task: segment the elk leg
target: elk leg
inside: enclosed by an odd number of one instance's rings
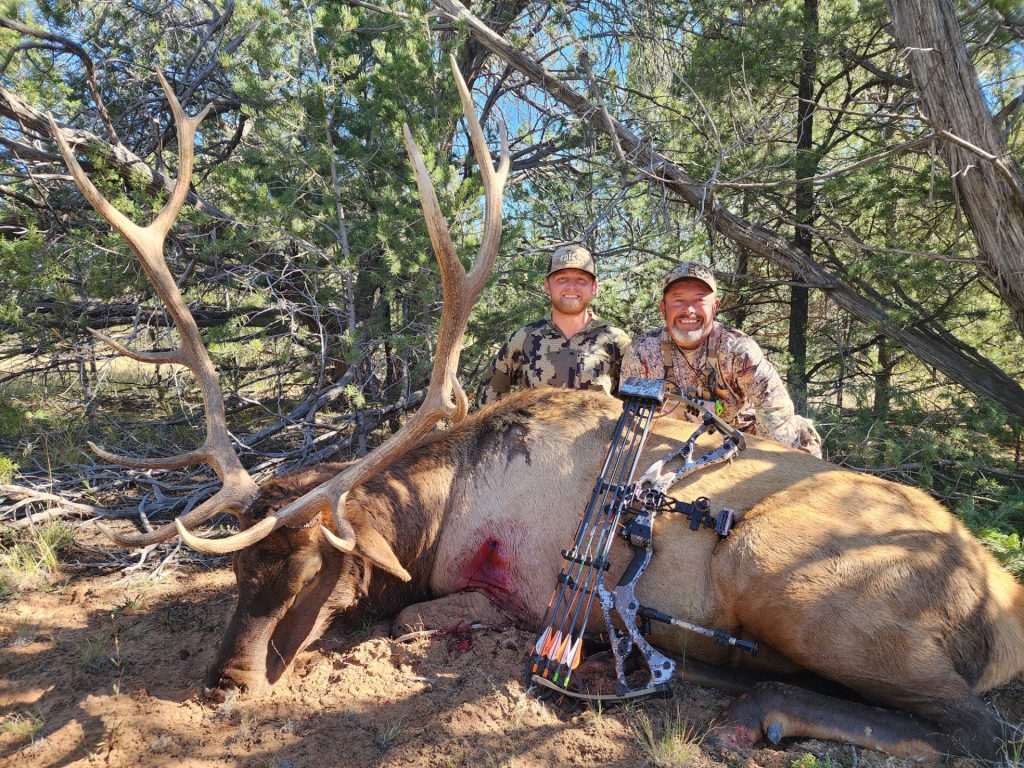
[[[994,713],[990,711],[980,697],[963,684],[959,695],[932,698],[925,701],[901,701],[896,703],[901,707],[912,711],[918,716],[936,724],[944,735],[950,753],[964,754],[995,762],[1000,759],[1002,743],[1000,722]]]
[[[508,617],[495,607],[486,594],[473,591],[464,591],[409,606],[402,610],[393,622],[392,629],[393,636],[424,629],[438,629],[463,624],[481,623],[495,625],[506,625],[510,623]]]
[[[925,724],[910,715],[829,697],[782,683],[757,683],[750,692],[739,696],[718,719],[719,724],[709,736],[713,743],[723,747],[749,748],[763,738],[775,744],[784,738],[813,738],[839,741],[886,752],[897,756],[934,758],[949,751],[950,743],[934,726]]]
[[[968,755],[990,760],[998,760],[1001,748],[1000,727],[998,719],[953,667],[934,652],[910,659],[910,670],[893,666],[885,669],[876,669],[868,682],[836,674],[836,678],[875,702],[887,707],[895,707],[908,713],[922,722],[934,725],[935,731],[940,733],[947,753]],[[861,670],[870,668],[871,659],[862,659]],[[886,683],[881,682],[886,671],[890,673]],[[918,648],[927,649],[928,644],[918,643]]]

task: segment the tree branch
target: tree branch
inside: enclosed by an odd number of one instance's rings
[[[992,362],[936,324],[909,325],[890,316],[897,307],[867,286],[857,292],[833,272],[790,244],[782,235],[741,218],[713,199],[707,186],[695,180],[677,165],[656,151],[650,141],[636,135],[613,116],[610,122],[624,150],[639,167],[651,167],[658,179],[707,219],[709,225],[741,247],[757,253],[791,272],[811,286],[826,292],[836,304],[971,391],[1000,404],[1015,415],[1024,417],[1024,388]],[[598,107],[537,62],[490,29],[456,0],[434,0],[435,4],[456,20],[464,22],[471,36],[490,51],[499,56],[596,130],[605,131],[607,126]]]
[[[140,158],[121,145],[112,145],[89,131],[60,127],[62,132],[70,145],[77,150],[96,156],[115,169],[125,178],[142,179],[151,190],[161,189],[172,193],[175,184],[174,180],[154,170]],[[34,108],[16,94],[0,85],[0,116],[16,121],[22,128],[33,131],[41,136],[49,137],[48,115]],[[200,198],[190,190],[185,201],[209,215],[227,222],[234,222],[230,216],[212,204]]]
[[[96,105],[98,113],[114,146],[120,147],[121,143],[99,92],[96,79],[95,66],[91,58],[83,47],[71,40],[51,32],[30,26],[6,17],[0,16],[0,27],[5,27],[14,31],[49,42],[57,43],[60,47],[75,55],[81,60],[86,72],[86,83]]]

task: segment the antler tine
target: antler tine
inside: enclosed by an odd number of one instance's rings
[[[331,513],[335,531],[322,526],[326,538],[341,551],[351,551],[356,541],[344,510],[347,492],[405,453],[430,431],[439,419],[446,417],[456,421],[464,417],[469,403],[455,375],[470,311],[492,270],[500,244],[503,189],[510,165],[507,135],[502,124],[502,155],[497,170],[493,165],[468,89],[460,74],[454,57],[450,57],[452,70],[458,86],[474,149],[483,178],[486,203],[484,232],[474,266],[468,275],[459,260],[426,166],[407,126],[403,126],[403,132],[432,246],[440,269],[444,297],[434,364],[427,393],[419,409],[393,436],[361,461],[240,534],[216,541],[217,551],[230,551],[247,546],[281,525],[310,520],[313,515]]]
[[[104,535],[120,545],[131,548],[143,547],[162,542],[177,534],[179,527],[191,530],[219,512],[226,512],[238,515],[253,501],[238,491],[224,492],[223,488],[217,493],[188,512],[179,516],[171,523],[148,532],[139,534],[122,534],[98,522],[97,527]],[[249,533],[250,528],[242,533]]]
[[[502,193],[511,165],[507,129],[503,120],[499,120],[501,155],[498,168],[494,168],[490,153],[474,108],[471,94],[457,66],[455,56],[450,55],[450,60],[467,123],[473,149],[482,177],[486,202],[485,225],[479,253],[469,273],[474,298],[483,288],[492,271],[500,242],[502,219]]]
[[[195,130],[209,110],[209,105],[194,117],[187,117],[162,73],[156,72],[175,119],[179,157],[179,173],[171,196],[150,226],[141,227],[122,214],[97,190],[80,165],[55,121],[49,118],[51,132],[79,189],[90,203],[126,241],[140,262],[159,298],[167,308],[179,332],[181,347],[164,352],[135,352],[106,336],[90,329],[93,335],[119,352],[141,362],[179,364],[188,367],[199,383],[203,395],[207,437],[199,449],[164,458],[137,459],[115,455],[90,444],[91,448],[103,459],[126,466],[145,469],[175,469],[202,462],[210,464],[224,485],[219,492],[179,519],[184,526],[195,527],[221,510],[237,514],[252,504],[259,488],[242,466],[232,446],[226,423],[224,402],[216,370],[203,343],[197,324],[183,299],[163,257],[164,240],[181,209],[189,188],[194,162]],[[136,535],[119,535],[102,526],[104,533],[119,543],[130,546],[144,546],[171,538],[177,531],[172,523],[148,533]]]
[[[172,194],[150,226],[161,237],[161,243],[179,214],[187,195],[193,170],[195,134],[196,129],[210,111],[211,105],[207,104],[195,117],[188,117],[182,108],[173,90],[162,73],[158,70],[156,74],[166,97],[175,122],[179,156],[179,173]],[[163,263],[161,247],[161,263]]]

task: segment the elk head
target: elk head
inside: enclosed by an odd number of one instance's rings
[[[455,376],[470,310],[492,271],[501,237],[502,194],[510,165],[506,132],[501,126],[502,157],[495,169],[466,85],[452,56],[451,63],[485,188],[485,223],[480,249],[468,274],[459,260],[424,162],[406,125],[404,135],[433,249],[440,269],[444,298],[434,364],[427,392],[419,409],[391,438],[356,464],[318,467],[269,484],[255,508],[260,491],[232,448],[218,377],[195,322],[163,258],[163,242],[185,199],[192,174],[195,130],[208,110],[187,118],[165,78],[157,73],[176,122],[180,172],[170,199],[150,226],[139,227],[114,208],[96,189],[78,163],[61,130],[51,120],[50,127],[78,187],[96,210],[125,238],[172,317],[181,337],[181,346],[166,352],[136,352],[93,330],[93,336],[138,362],[184,364],[197,377],[203,394],[206,420],[206,439],[200,449],[164,459],[137,459],[113,455],[89,443],[100,457],[131,468],[174,469],[205,461],[224,483],[219,493],[172,523],[144,534],[124,535],[100,526],[106,535],[124,546],[146,546],[179,534],[188,546],[207,553],[234,553],[240,592],[239,603],[213,673],[215,683],[225,676],[245,685],[255,685],[268,677],[267,657],[275,658],[275,670],[321,633],[333,612],[347,608],[355,598],[353,560],[365,580],[372,565],[406,582],[411,578],[370,513],[345,506],[350,492],[418,444],[440,419],[462,420],[469,404]],[[202,538],[191,531],[220,511],[234,514],[240,521],[241,532],[221,539]]]

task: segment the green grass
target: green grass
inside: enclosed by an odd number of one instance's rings
[[[1024,768],[1024,726],[1012,726],[1007,724],[1007,728],[1012,731],[1006,735],[1003,747],[1003,759],[1001,764],[1007,768]]]
[[[660,768],[682,768],[694,764],[700,757],[704,732],[689,723],[677,713],[675,718],[667,715],[653,720],[645,710],[639,710],[629,720],[636,742],[651,764]]]
[[[0,720],[0,733],[10,737],[18,743],[31,741],[43,728],[45,723],[42,717],[36,713],[29,711],[11,713]]]
[[[260,724],[259,718],[256,712],[250,709],[248,709],[240,713],[239,732],[239,737],[244,740],[249,740],[253,738],[259,730]]]
[[[790,768],[833,768],[831,759],[827,754],[824,759],[820,761],[818,757],[811,753],[806,753],[799,758],[791,762]]]
[[[73,544],[73,529],[67,523],[57,522],[14,534],[5,534],[0,540],[0,600],[9,599],[20,591],[37,588],[48,583],[59,567],[61,554]]]
[[[18,465],[36,463],[43,466],[56,468],[81,462],[83,449],[88,452],[85,442],[89,439],[87,421],[78,401],[69,398],[65,392],[55,392],[53,382],[47,387],[26,384],[8,385],[0,390],[0,482],[17,482]]]
[[[404,724],[402,718],[398,717],[393,720],[388,720],[383,723],[378,731],[374,740],[377,746],[383,750],[385,750],[392,746],[401,734]]]
[[[8,484],[12,482],[14,476],[18,469],[18,464],[17,464],[6,456],[0,455],[0,484]]]
[[[77,645],[75,649],[77,660],[81,667],[87,672],[94,673],[101,671],[105,666],[108,657],[107,652],[108,645],[103,639],[87,639]]]
[[[10,641],[11,647],[22,647],[32,644],[35,640],[39,632],[39,625],[28,621],[20,620],[15,623],[13,636]]]
[[[9,435],[20,434],[25,417],[25,412],[20,408],[16,406],[5,397],[0,397],[0,434]]]

